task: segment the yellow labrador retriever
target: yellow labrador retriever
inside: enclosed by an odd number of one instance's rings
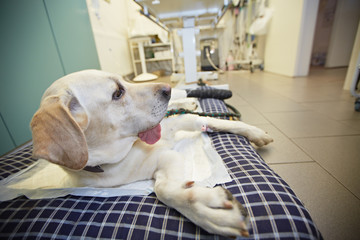
[[[199,186],[190,179],[184,179],[184,156],[173,150],[174,138],[176,132],[180,130],[197,131],[203,128],[215,131],[224,131],[243,135],[259,147],[271,142],[272,138],[260,129],[241,122],[229,121],[191,115],[183,115],[163,120],[171,95],[171,88],[165,84],[130,84],[117,75],[95,70],[86,70],[68,75],[54,82],[44,93],[39,110],[34,115],[31,124],[35,157],[44,159],[61,166],[82,186],[109,187],[121,185],[147,179],[155,179],[154,190],[158,198],[164,203],[176,209],[194,223],[211,233],[227,236],[248,236],[247,223],[248,217],[245,209],[228,191],[220,187],[208,188]]]

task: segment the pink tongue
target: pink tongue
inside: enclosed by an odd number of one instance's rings
[[[155,144],[161,137],[161,127],[159,123],[158,125],[153,128],[140,133],[138,135],[140,139],[148,144]]]

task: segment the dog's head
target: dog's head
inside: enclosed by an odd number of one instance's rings
[[[45,92],[41,101],[40,107],[33,117],[31,124],[34,148],[33,153],[34,157],[41,158],[74,170],[79,170],[87,166],[94,166],[106,163],[116,163],[124,157],[138,138],[150,144],[155,143],[160,137],[160,123],[166,111],[172,88],[165,84],[131,84],[123,80],[121,76],[95,70],[86,70],[68,75],[54,82]]]

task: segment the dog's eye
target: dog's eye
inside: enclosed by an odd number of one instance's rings
[[[113,93],[112,98],[114,100],[119,100],[123,95],[125,91],[123,90],[125,89],[118,89]]]

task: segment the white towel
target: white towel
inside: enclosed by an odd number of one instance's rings
[[[29,167],[0,181],[0,201],[10,200],[22,195],[31,199],[54,198],[69,195],[106,197],[132,195],[147,195],[153,192],[154,180],[146,180],[111,188],[78,187],[71,180],[65,171],[59,166],[40,159]],[[221,158],[211,145],[211,141],[207,134],[197,132],[191,133],[192,137],[185,140],[185,137],[180,134],[179,138],[184,138],[184,141],[177,145],[176,151],[182,152],[187,156],[195,156],[196,161],[186,163],[192,165],[187,167],[189,171],[185,173],[188,179],[193,179],[199,185],[210,187],[231,181],[231,179],[225,167]]]

